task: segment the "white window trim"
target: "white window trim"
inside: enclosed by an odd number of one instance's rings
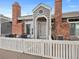
[[[30,34],[31,32],[31,37],[32,37],[34,33],[32,33],[33,25],[33,21],[25,21],[24,29],[24,33],[26,33],[26,24],[30,24],[31,25],[31,29]]]
[[[69,22],[70,24],[74,23],[75,24],[79,24],[79,22]],[[70,35],[72,36],[79,37],[79,35]]]

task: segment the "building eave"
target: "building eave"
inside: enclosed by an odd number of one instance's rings
[[[75,11],[77,12],[72,12],[64,13],[62,14],[62,18],[68,18],[79,17],[79,11]],[[27,16],[22,16],[17,19],[19,20],[26,20],[33,19],[33,15],[25,15]],[[54,19],[54,15],[51,15],[51,18]]]
[[[32,15],[28,15],[26,16],[22,16],[18,18],[18,20],[22,20],[33,19],[33,16]]]
[[[62,14],[62,18],[70,18],[75,17],[79,17],[79,11],[73,11],[75,12],[70,12],[64,13]],[[51,15],[52,20],[54,17],[54,15]]]
[[[0,17],[0,19],[1,23],[7,22],[11,22],[11,18],[5,16],[1,14]],[[4,22],[2,21],[1,20],[4,20]]]

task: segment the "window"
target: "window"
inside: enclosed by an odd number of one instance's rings
[[[70,33],[71,35],[75,35],[78,36],[79,34],[79,23],[71,23],[70,28]]]
[[[79,35],[79,24],[77,22],[76,27],[76,29],[75,34],[78,35]]]
[[[75,25],[76,24],[72,23],[70,25],[70,33],[71,35],[75,35]]]
[[[26,24],[26,33],[29,34],[30,34],[30,24]]]

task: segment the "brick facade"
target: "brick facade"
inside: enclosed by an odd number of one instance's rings
[[[14,3],[12,6],[12,34],[21,35],[22,35],[24,31],[23,32],[23,27],[24,27],[22,22],[20,22],[18,21],[18,17],[22,16],[21,15],[21,8],[19,4],[18,3]]]
[[[65,40],[66,39],[69,39],[69,24],[66,22],[63,23],[62,20],[62,0],[55,0],[55,16],[54,14],[55,18],[55,34],[56,38],[59,36],[63,36]]]
[[[55,15],[54,13],[55,19],[55,34],[56,38],[59,36],[63,36],[65,40],[66,39],[69,39],[70,35],[69,28],[69,24],[66,22],[62,22],[62,0],[55,0]],[[19,22],[18,17],[22,16],[21,15],[21,8],[19,4],[18,3],[14,3],[12,6],[12,34],[21,35],[24,33],[24,24],[21,22]],[[50,12],[48,13],[45,15],[50,14]],[[51,17],[46,16],[49,18]],[[39,10],[38,9],[38,11],[39,11]],[[37,12],[36,13],[37,15]],[[34,17],[35,17],[35,16],[34,15]]]

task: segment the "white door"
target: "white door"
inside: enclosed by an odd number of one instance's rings
[[[46,22],[38,22],[38,25],[37,36],[39,39],[45,39],[46,37]]]

